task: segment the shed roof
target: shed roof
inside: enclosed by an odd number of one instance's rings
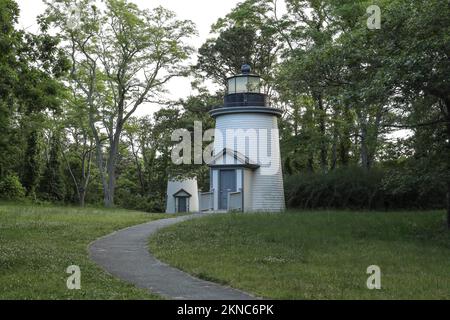
[[[192,197],[192,195],[183,189],[180,189],[180,190],[176,192],[173,196],[176,197]]]

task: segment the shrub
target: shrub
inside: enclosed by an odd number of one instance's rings
[[[138,194],[131,194],[129,193],[125,195],[122,193],[120,193],[120,197],[117,197],[117,205],[122,208],[136,210],[153,213],[159,213],[165,211],[164,204],[157,199],[153,199],[149,197],[142,196]]]
[[[8,175],[0,181],[0,199],[9,200],[15,200],[19,199],[24,198],[25,194],[25,190],[21,183],[19,179],[16,175]]]
[[[164,202],[157,192],[144,195],[140,195],[140,187],[136,183],[136,182],[123,176],[118,179],[116,188],[115,199],[115,204],[119,207],[127,209],[136,210],[153,213],[165,212]]]
[[[420,183],[415,179],[404,179],[405,173],[401,170],[395,170],[396,175],[390,170],[382,168],[374,168],[368,171],[358,167],[348,167],[334,170],[327,173],[306,173],[285,177],[285,188],[288,207],[308,209],[332,208],[337,209],[368,209],[372,210],[403,209],[433,209],[445,207],[445,189],[441,188],[430,181],[426,182],[426,188],[419,188]],[[403,176],[402,180],[391,179],[395,176]]]

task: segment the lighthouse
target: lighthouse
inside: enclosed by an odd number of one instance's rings
[[[281,109],[269,107],[267,95],[261,92],[261,78],[257,75],[251,73],[250,65],[243,65],[240,74],[227,79],[228,86],[223,105],[212,109],[209,114],[216,120],[216,124],[213,156],[209,164],[211,175],[210,179],[211,191],[201,196],[201,210],[206,211],[226,212],[233,211],[256,212],[279,212],[285,210],[285,202],[281,161],[279,142],[278,121],[282,114]]]

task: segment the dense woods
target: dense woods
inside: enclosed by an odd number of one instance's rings
[[[0,198],[6,199],[125,207],[149,211],[163,211],[168,175],[197,175],[203,190],[209,189],[208,168],[204,165],[174,166],[170,157],[174,143],[170,140],[173,129],[184,128],[193,131],[195,121],[201,121],[204,130],[215,126],[207,111],[221,103],[226,77],[239,72],[242,63],[248,63],[264,80],[264,90],[269,95],[272,106],[284,109],[280,135],[288,206],[303,208],[355,208],[372,209],[447,208],[450,218],[450,8],[448,2],[436,0],[381,0],[375,2],[381,9],[381,29],[368,28],[370,1],[314,0],[245,0],[212,26],[211,37],[196,51],[187,44],[196,33],[195,26],[191,21],[182,21],[167,9],[142,10],[129,1],[117,0],[45,1],[48,10],[38,19],[40,30],[36,35],[17,28],[19,9],[14,0],[0,0]],[[166,101],[163,93],[172,77],[192,77],[195,94],[178,101]],[[137,109],[149,107],[150,103],[163,107],[152,116],[135,117]],[[203,84],[207,81],[214,81],[218,90],[213,92]]]

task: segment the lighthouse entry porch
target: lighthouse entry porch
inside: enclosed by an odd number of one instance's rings
[[[253,173],[259,166],[255,164],[251,164],[247,158],[235,151],[229,149],[225,149],[214,157],[210,164],[210,192],[200,194],[200,206],[202,211],[226,212],[233,211],[247,211],[251,203],[251,193],[252,191],[251,184]]]
[[[203,211],[225,212],[238,211],[244,211],[244,194],[246,190],[244,188],[244,168],[233,166],[223,166],[211,168],[211,191],[207,193],[200,193],[200,203]]]

